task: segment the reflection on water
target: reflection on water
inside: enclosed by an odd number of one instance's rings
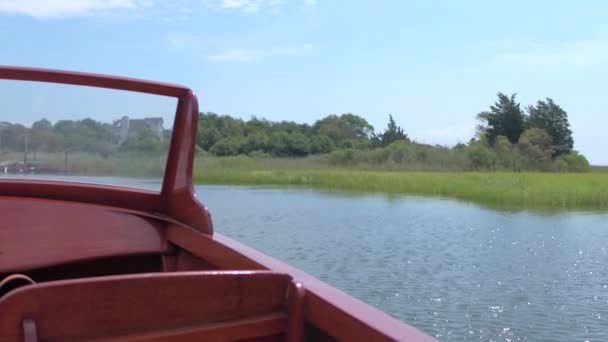
[[[593,213],[538,214],[525,212],[514,213],[489,210],[457,201],[410,197],[389,200],[377,195],[351,196],[302,190],[287,190],[234,187],[196,187],[199,196],[211,210],[217,231],[235,238],[306,271],[335,286],[443,340],[544,340],[608,340],[608,240],[608,214]]]

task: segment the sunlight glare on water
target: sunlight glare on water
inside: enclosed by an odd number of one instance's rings
[[[605,321],[608,311],[608,251],[608,213],[555,213],[501,212],[451,200],[413,197],[387,198],[380,195],[353,196],[307,190],[284,190],[240,187],[204,186],[196,188],[200,199],[211,209],[216,230],[291,264],[442,340],[544,341],[554,340],[575,341],[608,341],[608,325]]]

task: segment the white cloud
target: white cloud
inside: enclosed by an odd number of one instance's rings
[[[221,0],[220,8],[241,10],[246,13],[257,13],[260,7],[263,2],[262,0]]]
[[[283,0],[219,0],[219,8],[223,9],[239,11],[248,14],[255,14],[259,12],[263,9],[269,10],[268,11],[273,14],[277,14],[280,13],[282,5],[286,2]]]
[[[516,42],[511,42],[509,50],[498,55],[498,61],[518,64],[538,66],[583,66],[604,65],[608,65],[608,40],[599,40],[585,40],[566,42],[552,45],[546,44],[535,44],[531,42],[522,42],[516,49]]]
[[[274,48],[262,49],[231,49],[219,53],[208,55],[209,59],[218,61],[241,62],[247,62],[271,56],[285,56],[301,54],[313,48],[312,44],[294,44],[290,45],[287,45]]]
[[[217,10],[221,10],[238,12],[246,14],[270,13],[275,15],[280,14],[283,8],[289,5],[299,4],[303,4],[304,8],[312,8],[317,4],[318,0],[201,0],[204,7],[208,9]]]
[[[132,9],[140,7],[149,7],[153,2],[146,0],[54,0],[0,0],[0,13],[6,13],[26,15],[36,18],[68,17],[89,15],[112,10],[121,9]]]

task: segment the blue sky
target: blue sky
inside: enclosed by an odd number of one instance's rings
[[[493,103],[497,92],[516,93],[523,106],[550,96],[569,112],[576,147],[594,163],[608,165],[607,145],[604,132],[608,122],[604,100],[608,93],[608,3],[601,1],[466,1],[220,0],[165,1],[161,0],[0,0],[0,64],[48,67],[115,74],[186,84],[199,94],[201,110],[229,114],[245,118],[255,115],[274,120],[291,120],[310,123],[328,114],[350,112],[363,116],[379,131],[384,127],[390,112],[411,137],[421,142],[447,144],[467,141],[473,134],[476,114]]]

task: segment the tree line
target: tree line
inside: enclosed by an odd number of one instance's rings
[[[17,152],[23,154],[24,163],[35,158],[37,153],[63,153],[67,156],[70,152],[85,152],[97,154],[102,157],[106,157],[114,153],[123,152],[132,152],[155,153],[167,150],[168,142],[149,131],[144,130],[118,144],[118,136],[117,131],[112,124],[98,121],[88,118],[80,120],[60,120],[53,124],[47,119],[36,120],[30,127],[20,124],[0,121],[0,159],[4,159],[3,155]]]
[[[461,143],[451,147],[413,142],[389,113],[386,128],[378,131],[363,117],[350,113],[329,115],[310,124],[287,121],[275,122],[253,116],[247,120],[209,112],[199,113],[197,143],[199,150],[218,156],[247,155],[257,157],[311,157],[335,165],[354,165],[437,170],[503,170],[584,171],[590,168],[584,156],[573,150],[574,142],[566,111],[549,98],[524,108],[518,103],[515,94],[509,95],[498,93],[496,102],[486,110],[476,115],[480,123],[474,136],[465,144]],[[103,157],[122,152],[153,153],[167,152],[169,138],[161,139],[150,131],[143,130],[119,143],[115,125],[87,118],[82,120],[60,120],[53,124],[45,119],[34,122],[30,127],[0,121],[0,152],[23,152],[25,160],[29,154],[39,152],[63,152],[66,156],[74,150],[98,154]],[[171,131],[165,131],[166,138]]]
[[[373,127],[362,117],[349,113],[338,115],[330,115],[316,121],[313,125],[301,124],[290,121],[274,122],[254,117],[246,121],[226,115],[220,115],[208,112],[199,114],[198,135],[197,142],[199,147],[218,156],[227,156],[245,154],[249,155],[283,157],[301,157],[309,155],[324,154],[340,149],[367,149],[384,147],[397,140],[410,140],[390,115],[387,129],[381,133],[375,133]]]
[[[285,157],[301,157],[309,155],[322,155],[325,160],[336,165],[384,165],[402,168],[444,170],[498,170],[585,171],[589,169],[589,164],[585,157],[573,149],[574,142],[566,111],[551,99],[540,100],[524,109],[516,99],[516,94],[508,95],[498,93],[496,102],[487,110],[475,115],[480,122],[475,135],[465,144],[458,144],[453,147],[423,144],[411,140],[390,114],[386,128],[379,132],[362,117],[350,113],[326,116],[310,125],[288,121],[274,122],[254,117],[248,120],[208,112],[199,114],[198,147],[217,156],[232,156],[239,155]]]

